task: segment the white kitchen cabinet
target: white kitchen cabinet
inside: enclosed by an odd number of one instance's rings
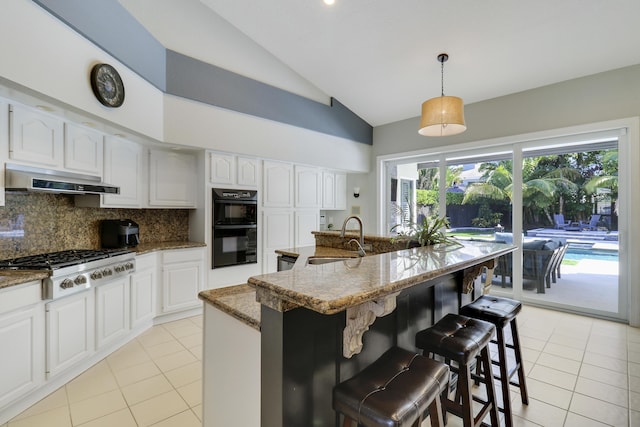
[[[46,303],[47,331],[46,369],[48,377],[52,377],[93,354],[95,350],[95,303],[94,290],[90,289],[85,291]]]
[[[235,184],[236,170],[236,155],[209,152],[210,167],[209,182],[215,185],[231,185]]]
[[[45,114],[39,111],[18,105],[10,105],[10,114],[9,159],[33,165],[61,169],[64,161],[63,154],[63,121],[56,117]]]
[[[336,210],[343,210],[347,209],[347,177],[346,173],[336,172],[335,175],[335,204],[334,206]]]
[[[323,171],[322,176],[323,188],[322,209],[335,209],[335,173],[330,171]]]
[[[193,154],[151,149],[149,155],[149,206],[160,208],[196,208],[197,168],[196,156]]]
[[[294,173],[292,164],[265,160],[263,163],[263,206],[281,208],[293,207]]]
[[[136,272],[131,276],[130,295],[130,321],[132,330],[146,323],[150,324],[155,316],[156,312],[156,303],[157,263],[157,257],[155,253],[136,256]]]
[[[296,210],[294,213],[295,220],[294,231],[294,239],[296,247],[311,246],[315,246],[315,235],[312,234],[312,231],[319,231],[319,211],[316,209],[306,209],[304,210]]]
[[[209,182],[214,185],[222,185],[234,188],[257,188],[258,182],[258,161],[254,158],[225,153],[209,152],[209,161],[210,167]]]
[[[8,288],[0,293],[0,298],[3,302],[0,306],[0,340],[3,349],[0,354],[0,409],[40,386],[44,382],[45,374],[45,368],[44,355],[45,351],[44,318],[44,306],[39,295],[40,281]]]
[[[346,202],[347,198],[346,187],[346,174],[341,172],[329,171],[323,171],[323,188],[322,209],[331,210],[342,210],[346,209]]]
[[[145,163],[145,151],[143,146],[134,142],[112,137],[106,137],[104,147],[104,172],[103,179],[106,183],[120,187],[120,194],[108,194],[102,195],[102,207],[139,208],[143,206],[144,187],[147,182],[144,165]]]
[[[75,172],[95,176],[102,177],[103,173],[103,134],[93,129],[87,128],[70,123],[64,123],[64,169]]]
[[[197,307],[201,305],[198,294],[203,289],[204,279],[204,248],[194,248],[192,249],[184,249],[164,251],[162,254],[162,292],[161,311],[163,314]]]
[[[95,288],[96,310],[96,347],[98,350],[115,341],[123,337],[128,333],[130,325],[130,309],[129,305],[130,301],[130,276],[125,276],[116,279],[106,284],[101,284]]]
[[[277,249],[282,249],[291,248],[294,243],[293,211],[288,209],[263,209],[263,273],[268,273],[277,271],[277,255],[274,251]]]
[[[294,169],[295,175],[295,207],[300,208],[319,208],[322,203],[322,173],[319,168],[296,165]]]
[[[238,186],[254,188],[258,188],[258,182],[259,172],[258,163],[257,159],[249,157],[239,156],[237,158],[237,182]]]

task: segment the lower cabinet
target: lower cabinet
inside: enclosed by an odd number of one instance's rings
[[[130,321],[129,303],[130,277],[126,276],[96,287],[96,348],[99,349],[126,335],[129,331]]]
[[[41,302],[6,313],[0,315],[0,342],[2,346],[0,353],[0,409],[38,387],[43,383],[45,374],[44,363],[45,344],[44,333],[44,308]]]
[[[47,345],[46,358],[46,369],[48,377],[52,377],[94,353],[95,349],[95,305],[94,290],[90,289],[46,304]]]
[[[167,250],[162,253],[162,294],[161,313],[168,313],[197,307],[201,306],[201,302],[198,297],[198,293],[202,290],[204,281],[204,251],[201,247],[194,249]]]
[[[139,326],[152,321],[156,313],[156,307],[157,257],[155,253],[140,255],[136,257],[136,272],[131,276],[130,295],[130,325],[131,329],[135,329]]]

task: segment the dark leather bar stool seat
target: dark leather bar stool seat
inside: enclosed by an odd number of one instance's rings
[[[487,295],[483,295],[471,303],[461,308],[460,313],[466,316],[490,322],[496,326],[496,339],[491,341],[497,345],[498,353],[498,360],[492,360],[492,364],[499,367],[500,375],[495,377],[501,381],[503,407],[499,409],[505,414],[505,426],[509,427],[513,426],[509,384],[519,387],[522,403],[528,405],[528,395],[526,385],[525,374],[523,365],[516,319],[517,314],[521,311],[522,306],[519,301],[511,299]],[[507,349],[513,350],[515,361],[509,370],[507,355]],[[504,332],[506,325],[510,325],[512,340],[512,344],[507,343]],[[517,373],[518,378],[517,382],[511,379]]]
[[[351,378],[335,386],[333,390],[333,407],[335,411],[344,415],[344,427],[350,426],[354,422],[366,427],[399,427],[420,426],[426,411],[429,411],[432,427],[444,427],[440,395],[443,390],[448,389],[449,371],[447,365],[397,347],[392,347],[373,363]]]
[[[491,426],[495,427],[499,426],[499,418],[488,346],[496,328],[492,323],[456,314],[448,314],[431,327],[417,333],[415,339],[417,347],[423,350],[423,355],[438,355],[444,358],[446,363],[450,365],[451,371],[457,374],[457,382],[454,400],[450,399],[448,389],[443,392],[441,398],[443,407],[446,412],[450,412],[462,418],[464,427],[475,427],[481,424],[486,415],[490,414]],[[487,398],[485,402],[474,397],[472,393],[472,386],[474,378],[486,385]],[[471,371],[477,357],[481,366],[478,372],[483,375],[473,375]],[[474,415],[473,400],[482,401],[482,406],[476,415]]]

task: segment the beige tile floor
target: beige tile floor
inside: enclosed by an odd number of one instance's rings
[[[202,315],[155,326],[145,332],[41,401],[40,401],[1,427],[134,427],[138,426],[177,427],[201,426],[202,386],[201,382],[202,326]]]
[[[512,393],[515,426],[581,427],[604,426],[627,426],[640,427],[640,330],[617,323],[527,306],[518,317],[520,335],[522,340],[530,399],[529,406],[522,405],[518,393]],[[2,427],[138,426],[187,427],[201,425],[201,352],[202,320],[199,316],[153,327],[149,330]],[[459,418],[451,416],[447,426],[460,426]]]

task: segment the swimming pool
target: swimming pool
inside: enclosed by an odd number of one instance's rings
[[[565,254],[564,259],[571,260],[581,260],[588,259],[604,261],[610,261],[619,262],[618,251],[598,249],[594,249],[576,248],[570,245]]]

